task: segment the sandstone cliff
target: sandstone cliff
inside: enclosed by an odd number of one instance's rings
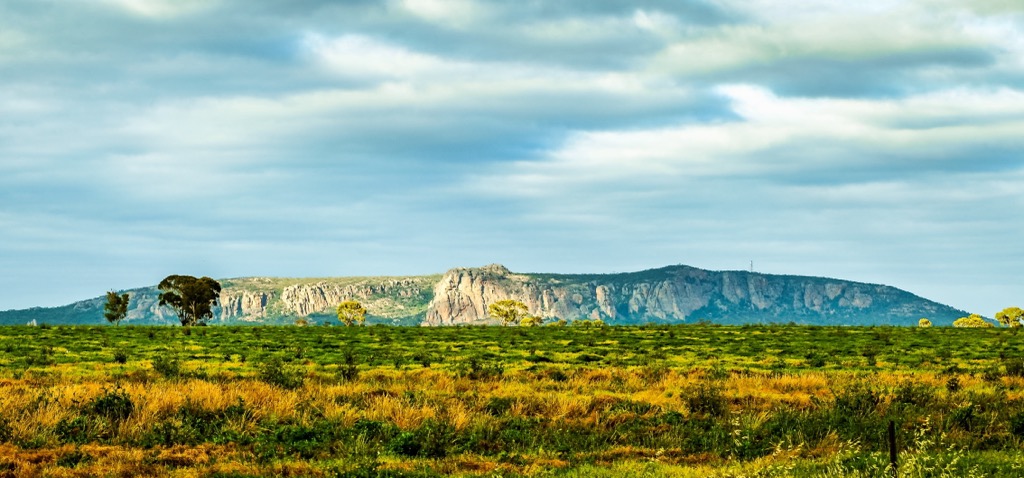
[[[738,271],[716,272],[684,266],[675,266],[629,274],[593,275],[564,275],[514,274],[498,264],[476,269],[462,268],[450,270],[435,287],[425,320],[425,325],[449,325],[495,323],[487,315],[487,304],[506,298],[522,301],[533,314],[549,319],[599,319],[612,324],[692,322],[706,320],[722,323],[791,322],[814,324],[881,324],[914,325],[919,317],[932,317],[941,322],[962,316],[964,312],[921,298],[892,287],[822,278],[767,275]]]
[[[792,322],[825,325],[868,325],[872,324],[915,325],[920,317],[927,317],[937,324],[947,324],[967,313],[891,287],[824,278],[759,274],[740,271],[709,271],[681,265],[632,273],[579,275],[514,273],[499,264],[476,268],[456,268],[443,275],[402,277],[309,279],[247,278],[221,280],[223,291],[212,323],[291,323],[299,317],[336,323],[334,308],[343,300],[356,299],[368,309],[369,322],[399,325],[451,325],[496,323],[486,315],[488,304],[504,299],[521,300],[533,314],[548,319],[600,319],[611,324],[681,323],[705,320],[720,323]],[[23,324],[28,322],[102,324],[102,296],[62,307],[0,312],[0,324]],[[126,323],[177,324],[177,318],[172,310],[157,305],[158,290],[152,287],[130,291],[132,298]]]

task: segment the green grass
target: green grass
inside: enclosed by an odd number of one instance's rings
[[[95,446],[162,450],[177,447],[231,446],[233,460],[266,472],[283,463],[309,467],[308,476],[432,476],[481,474],[559,476],[877,476],[886,467],[885,431],[888,421],[896,422],[909,476],[1016,476],[1024,441],[1024,346],[1016,330],[687,325],[635,327],[442,328],[358,327],[0,327],[0,385],[27,398],[0,402],[0,441],[24,450]],[[202,399],[156,410],[145,390],[156,386],[186,394],[201,384],[210,384]],[[53,456],[53,466],[102,467],[104,458],[73,449]],[[267,383],[281,399],[296,400],[295,408],[282,411],[248,391],[251,383]],[[50,410],[51,418],[33,416],[55,399],[69,405]],[[391,415],[379,415],[381,407],[391,407]]]

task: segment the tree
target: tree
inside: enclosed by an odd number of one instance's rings
[[[932,327],[932,323],[929,319],[925,318],[921,318],[918,323],[918,327],[925,328]]]
[[[953,327],[966,328],[984,328],[995,327],[992,323],[988,321],[978,314],[972,314],[968,317],[963,317],[958,319],[953,322]]]
[[[113,291],[107,292],[107,301],[104,306],[104,316],[108,322],[117,324],[126,317],[129,303],[129,294],[125,293],[120,295]]]
[[[213,307],[217,304],[221,290],[221,285],[216,281],[208,277],[197,278],[183,275],[171,275],[159,283],[158,289],[163,291],[159,296],[159,306],[171,306],[176,311],[182,326],[205,325],[206,320],[213,317]]]
[[[490,304],[488,308],[489,316],[499,320],[506,326],[519,323],[529,312],[527,306],[521,302],[516,300],[506,299]]]
[[[542,317],[531,315],[527,315],[520,320],[520,326],[525,326],[530,327],[542,325],[543,321]]]
[[[995,317],[1002,325],[1010,327],[1021,327],[1024,319],[1024,310],[1018,307],[1009,307],[997,313]]]
[[[337,313],[339,320],[347,326],[351,326],[354,324],[362,325],[365,321],[367,311],[358,301],[352,300],[348,300],[340,303],[337,308]]]

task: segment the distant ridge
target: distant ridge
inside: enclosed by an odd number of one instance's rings
[[[336,322],[332,311],[342,300],[355,299],[365,304],[370,316],[368,322],[396,325],[457,325],[494,323],[486,316],[487,305],[501,299],[518,299],[528,306],[531,313],[549,320],[599,319],[611,324],[688,323],[703,321],[726,324],[767,323],[794,323],[816,325],[888,325],[913,326],[924,316],[937,325],[946,325],[968,313],[889,286],[818,277],[764,274],[745,271],[711,271],[680,265],[627,273],[597,274],[514,273],[498,264],[475,268],[455,268],[442,275],[395,277],[351,277],[312,279],[293,279],[254,277],[222,280],[221,304],[210,324],[288,324],[302,317],[313,323]],[[0,312],[0,324],[23,325],[33,321],[40,324],[103,324],[103,296],[63,306]],[[176,324],[177,319],[171,310],[158,306],[155,286],[127,291],[133,296],[126,324]]]

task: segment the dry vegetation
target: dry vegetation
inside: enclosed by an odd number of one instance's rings
[[[884,428],[891,419],[900,429],[901,476],[1019,476],[1024,474],[1024,369],[1018,337],[1007,330],[679,326],[611,328],[465,328],[217,327],[185,329],[165,327],[0,327],[0,476],[534,476],[880,476],[887,465]]]

